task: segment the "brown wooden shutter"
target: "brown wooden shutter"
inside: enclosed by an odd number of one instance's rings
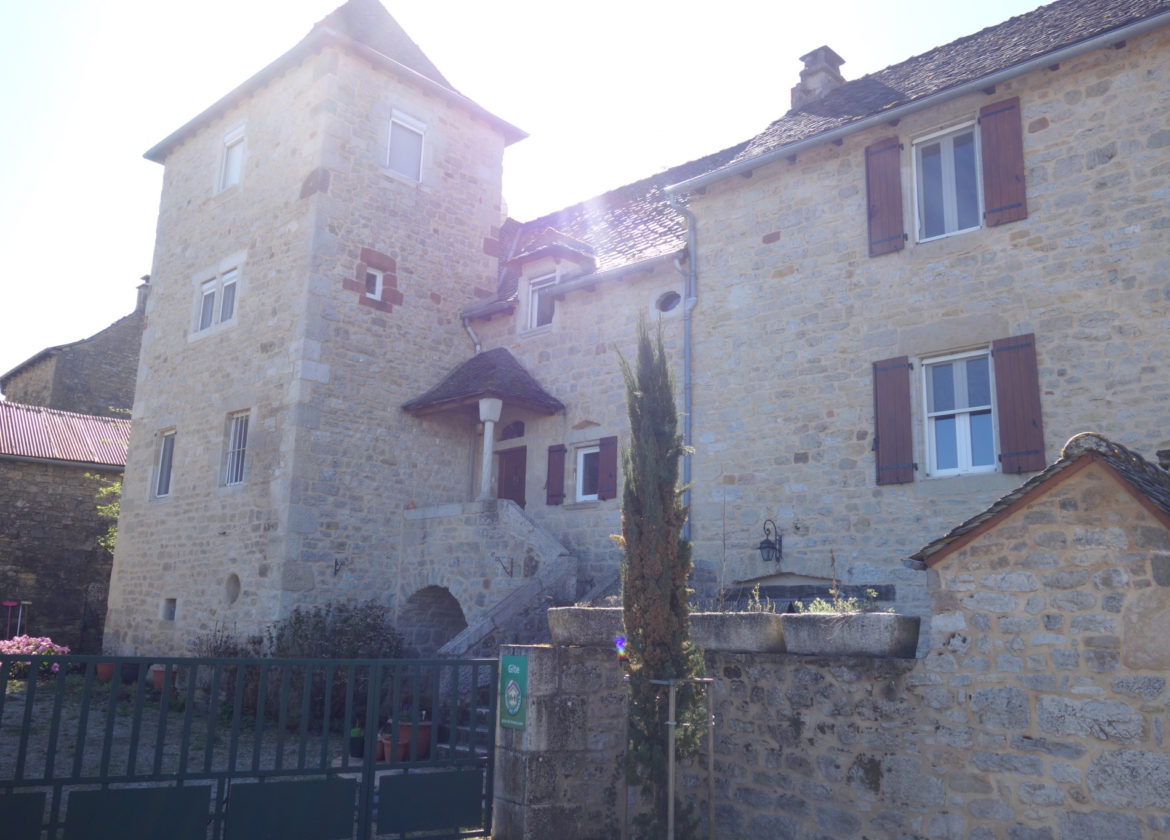
[[[601,439],[599,443],[599,453],[598,500],[604,500],[616,497],[617,479],[617,437],[607,437]]]
[[[987,227],[1027,218],[1021,115],[1018,96],[980,108],[979,119],[984,195],[984,217]]]
[[[561,505],[564,499],[564,483],[566,446],[560,444],[549,446],[548,453],[547,470],[546,505]]]
[[[873,363],[873,377],[875,416],[875,433],[873,447],[876,454],[877,485],[899,484],[913,481],[915,466],[913,460],[910,403],[910,370],[908,357],[902,356]]]
[[[994,341],[992,345],[997,404],[1001,469],[1005,473],[1018,473],[1042,470],[1046,466],[1038,374],[1034,333]]]
[[[900,160],[901,145],[897,137],[890,137],[868,146],[865,151],[866,165],[869,254],[875,256],[904,249],[905,241],[903,218]]]

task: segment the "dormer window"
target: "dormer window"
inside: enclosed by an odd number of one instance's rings
[[[556,275],[548,275],[548,276],[535,279],[529,282],[528,313],[529,311],[528,325],[530,329],[534,329],[546,326],[552,323],[555,305],[554,287],[556,280]]]
[[[390,123],[387,164],[390,170],[413,181],[420,181],[423,143],[425,124],[395,110]]]
[[[224,137],[218,191],[223,191],[239,184],[242,176],[245,147],[245,127],[241,125],[228,132]]]

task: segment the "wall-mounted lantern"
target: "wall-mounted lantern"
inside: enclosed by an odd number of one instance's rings
[[[762,559],[765,563],[778,562],[782,559],[782,536],[773,520],[769,519],[764,522],[764,539],[759,543],[758,548]]]

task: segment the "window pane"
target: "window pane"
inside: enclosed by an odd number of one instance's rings
[[[970,414],[972,466],[976,467],[994,465],[994,446],[992,426],[992,415],[990,411],[983,411]]]
[[[934,430],[935,444],[935,469],[940,470],[956,469],[958,465],[956,430],[956,420],[955,415],[941,417],[934,418],[932,422]]]
[[[220,319],[220,323],[230,320],[234,314],[234,305],[236,289],[236,285],[233,281],[224,285],[222,291],[222,295]]]
[[[598,491],[599,461],[599,451],[583,453],[581,460],[581,469],[580,484],[582,496],[596,496]]]
[[[365,292],[367,297],[374,298],[381,298],[380,278],[378,274],[372,271],[367,271],[365,282]]]
[[[393,170],[416,180],[420,178],[422,135],[397,122],[392,122],[390,136],[389,167]]]
[[[943,180],[941,147],[938,142],[920,148],[920,207],[922,231],[922,239],[940,235],[946,232],[943,202]]]
[[[242,164],[242,158],[244,146],[242,138],[225,147],[223,171],[221,182],[221,189],[226,189],[239,183]]]
[[[536,305],[537,309],[535,326],[543,326],[551,323],[553,318],[555,302],[554,296],[550,290],[543,290],[536,293]]]
[[[952,411],[955,407],[954,371],[952,363],[932,365],[930,369],[928,396],[928,412]]]
[[[242,414],[233,417],[231,423],[225,479],[225,484],[237,484],[243,482],[248,428],[248,415]]]
[[[174,434],[163,435],[160,452],[156,490],[156,495],[161,497],[169,494],[171,480],[174,438]]]
[[[214,287],[210,290],[205,290],[203,293],[199,325],[198,329],[201,330],[207,329],[212,323],[214,310],[214,300],[215,296]]]
[[[968,360],[965,365],[966,369],[967,389],[967,405],[971,407],[991,406],[989,371],[989,359],[985,356]]]
[[[956,201],[957,229],[961,230],[978,227],[980,223],[974,133],[968,132],[954,137],[953,143],[955,191]]]

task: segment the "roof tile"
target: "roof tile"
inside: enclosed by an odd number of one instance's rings
[[[130,431],[130,420],[79,414],[40,407],[0,401],[0,456],[55,460],[89,464],[124,467]]]

